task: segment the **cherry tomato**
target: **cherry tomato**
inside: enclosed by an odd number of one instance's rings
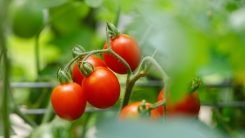
[[[44,16],[41,6],[36,3],[32,1],[22,0],[24,1],[14,1],[14,3],[10,5],[11,16],[11,20],[12,30],[14,34],[20,37],[25,38],[30,38],[37,34],[41,29],[44,24]]]
[[[72,75],[74,82],[75,82],[80,85],[82,84],[82,79],[83,81],[84,77],[80,71],[78,65],[78,63],[75,63],[72,70]],[[86,60],[88,62],[89,62],[95,66],[93,67],[100,67],[98,66],[106,67],[106,66],[103,60],[98,57],[94,55],[89,56]]]
[[[55,87],[51,95],[51,102],[54,110],[57,115],[61,118],[68,120],[75,120],[82,116],[82,115],[84,112],[86,105],[86,100],[85,95],[83,91],[81,86],[73,82],[67,82],[69,83],[61,84]]]
[[[130,104],[129,104],[123,108],[119,115],[119,120],[132,119],[136,119],[140,118],[140,113],[138,111],[138,106],[142,103],[140,102],[135,102]],[[155,109],[154,109],[150,111],[151,115],[150,114],[150,119],[157,120],[159,117],[158,111]],[[152,105],[150,103],[146,103],[146,107],[148,108]]]
[[[92,105],[97,108],[104,109],[112,106],[116,103],[119,98],[120,94],[120,85],[118,80],[114,73],[107,68],[103,67],[95,67],[94,71],[88,76],[84,78],[84,79],[82,83],[82,88],[86,95],[87,101]]]
[[[132,71],[134,71],[138,66],[140,62],[140,49],[136,41],[130,36],[123,34],[119,34],[118,36],[110,41],[110,43],[112,50],[124,59],[129,65]],[[127,72],[126,68],[118,59],[111,55],[107,53],[104,53],[103,56],[105,62],[108,67],[115,72],[121,74],[127,74]],[[103,48],[103,49],[107,49],[107,44],[106,42]]]
[[[200,108],[200,102],[199,98],[198,91],[196,91],[191,94],[186,94],[181,100],[174,103],[171,102],[169,97],[167,97],[167,116],[170,117],[184,116],[191,117],[196,117],[198,115]],[[159,94],[157,100],[158,101],[162,100],[163,99],[164,89],[162,89]],[[164,112],[164,110],[163,106],[160,106],[158,109],[159,113],[163,116]]]

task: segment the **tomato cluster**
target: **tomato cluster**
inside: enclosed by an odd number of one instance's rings
[[[197,117],[198,114],[200,109],[200,101],[198,91],[194,91],[193,93],[189,93],[185,95],[184,96],[182,99],[176,102],[172,102],[169,95],[167,96],[166,109],[166,114],[168,118],[172,118],[182,117],[193,118]],[[130,104],[129,104],[123,108],[119,115],[119,119],[121,120],[139,118],[140,116],[140,114],[138,110],[138,106],[142,103],[140,102],[135,102]],[[160,115],[162,117],[164,117],[164,106],[160,105],[157,109],[154,109],[150,110],[150,114],[149,118],[152,119],[159,119]],[[156,101],[159,102],[163,100],[164,96],[164,89],[162,89],[159,93]],[[146,103],[146,107],[148,107],[148,108],[152,106],[152,104],[148,103]]]
[[[120,94],[120,84],[117,77],[114,73],[123,74],[128,74],[127,70],[123,63],[120,62],[117,58],[113,56],[109,53],[103,53],[104,60],[96,56],[91,54],[88,58],[84,59],[86,57],[80,57],[78,61],[74,63],[71,73],[72,79],[73,82],[67,81],[54,88],[51,96],[51,100],[54,110],[58,116],[64,119],[69,120],[75,120],[81,117],[86,107],[86,101],[96,108],[103,109],[108,108],[114,105],[118,101]],[[122,34],[118,35],[110,40],[110,45],[114,53],[118,55],[126,61],[132,71],[133,71],[138,67],[140,60],[140,50],[138,45],[136,41],[130,36]],[[106,42],[104,49],[108,48]],[[88,66],[84,67],[86,63]],[[85,74],[82,72],[88,72]]]
[[[167,97],[166,112],[167,117],[173,118],[174,117],[185,116],[190,118],[194,118],[197,117],[198,114],[200,109],[200,101],[198,91],[194,91],[193,93],[189,93],[184,95],[184,97],[179,100],[175,102],[172,102],[169,94]],[[163,100],[164,96],[164,89],[162,89],[159,94],[157,100],[158,101],[159,101]],[[164,116],[164,108],[165,107],[161,106],[157,108],[161,116]]]
[[[59,70],[58,75],[60,85],[54,88],[51,97],[51,102],[54,110],[59,117],[68,120],[75,120],[81,117],[85,110],[87,102],[96,108],[105,109],[115,105],[120,96],[120,84],[116,75],[117,74],[126,74],[128,75],[126,83],[125,96],[127,91],[128,98],[130,97],[130,93],[137,79],[138,79],[147,75],[147,67],[143,67],[148,61],[143,59],[141,64],[139,64],[141,60],[140,49],[135,39],[129,35],[121,34],[117,32],[113,32],[115,28],[109,24],[110,29],[107,33],[107,41],[102,49],[93,52],[87,52],[81,47],[74,47],[73,51],[74,59],[68,64],[64,70]],[[172,117],[180,116],[197,117],[200,107],[200,103],[198,93],[196,90],[200,83],[196,83],[192,89],[194,92],[186,94],[180,101],[176,102],[171,101],[170,95],[167,95],[166,102],[163,96],[164,94],[164,89],[161,90],[155,104],[148,103],[143,100],[142,102],[136,102],[129,104],[127,100],[125,105],[124,100],[123,102],[119,116],[119,120],[123,120],[131,118],[149,118],[152,120],[157,120],[166,115],[171,118]],[[102,53],[102,58],[94,54]],[[71,65],[73,65],[70,72],[69,70]],[[165,111],[163,107],[167,107]],[[112,35],[110,38],[108,34]],[[158,62],[152,62],[156,64]],[[138,67],[138,71],[135,71]]]

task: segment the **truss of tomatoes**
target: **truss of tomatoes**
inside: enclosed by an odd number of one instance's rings
[[[54,110],[57,115],[61,118],[68,120],[75,120],[81,117],[85,110],[86,106],[86,101],[96,108],[103,109],[108,108],[114,105],[118,101],[120,94],[120,85],[115,73],[122,74],[127,74],[126,68],[118,59],[111,55],[107,53],[103,53],[103,59],[99,58],[98,56],[92,55],[85,60],[94,66],[93,71],[89,75],[85,76],[81,73],[81,69],[79,67],[80,62],[76,62],[73,67],[71,72],[72,80],[68,80],[55,87],[52,93],[51,98],[51,102]],[[135,39],[128,35],[123,34],[119,34],[118,36],[110,40],[110,45],[113,51],[125,60],[129,65],[133,72],[138,66],[140,62],[140,49]],[[107,49],[107,44],[106,42],[103,49]]]
[[[69,75],[68,71],[58,70],[58,78],[61,84],[55,87],[51,95],[51,101],[54,111],[60,118],[72,121],[81,117],[85,110],[87,102],[96,108],[101,109],[105,109],[111,107],[118,101],[120,94],[120,84],[115,74],[128,74],[127,69],[119,59],[108,53],[102,53],[103,59],[95,55],[90,55],[84,60],[82,56],[81,59],[74,63]],[[128,35],[122,34],[118,34],[113,37],[111,37],[109,41],[111,50],[126,61],[132,71],[135,71],[139,64],[141,59],[140,49],[135,39]],[[188,94],[187,93],[183,99],[175,103],[171,102],[167,96],[166,109],[167,113],[165,114],[169,117],[181,116],[196,117],[198,114],[200,107],[198,92],[196,91]],[[130,118],[142,118],[142,111],[148,111],[146,112],[147,117],[153,120],[158,120],[160,116],[164,117],[164,106],[160,106],[152,108],[152,104],[145,102],[143,103],[144,109],[139,111],[142,102],[136,102],[126,105],[121,111],[119,115],[119,120],[122,120]],[[156,100],[158,102],[163,100],[164,90],[162,90]],[[108,45],[106,42],[103,48],[104,50],[108,49]]]

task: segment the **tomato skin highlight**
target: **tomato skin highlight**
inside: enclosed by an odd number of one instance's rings
[[[129,104],[123,108],[119,115],[119,120],[134,119],[139,119],[140,117],[140,113],[138,111],[138,106],[143,102],[136,102]],[[150,111],[151,115],[150,115],[149,119],[154,120],[158,120],[159,116],[159,114],[157,110],[158,109],[154,109]],[[148,108],[152,105],[150,103],[146,103],[146,107]]]
[[[133,71],[138,67],[141,58],[140,49],[136,41],[131,36],[123,34],[119,34],[118,36],[110,41],[110,43],[112,50],[124,59],[129,65],[132,71]],[[111,55],[107,53],[103,53],[103,57],[106,64],[110,69],[119,74],[127,74],[127,70],[126,68],[118,59]],[[103,49],[107,49],[108,46],[107,43],[105,43]]]
[[[84,76],[80,71],[78,65],[78,63],[76,62],[73,67],[72,71],[72,75],[73,81],[80,85],[81,85],[84,78]],[[95,66],[93,67],[100,67],[98,66],[107,67],[103,60],[98,57],[94,55],[89,56],[86,60],[88,62],[89,62]]]
[[[86,95],[87,101],[92,105],[97,108],[104,109],[112,106],[116,103],[119,98],[120,94],[120,85],[118,80],[114,73],[107,68],[103,67],[96,67],[92,73],[89,76],[85,77],[82,83],[82,88]]]
[[[167,116],[170,117],[177,117],[182,116],[191,117],[189,118],[197,117],[200,109],[200,101],[198,91],[196,91],[190,94],[186,94],[181,100],[176,102],[177,103],[171,103],[170,99],[171,98],[167,97]],[[162,89],[159,94],[157,100],[158,101],[159,101],[163,99],[164,89]],[[161,116],[164,116],[164,110],[163,106],[158,107],[158,109]]]
[[[57,115],[61,118],[67,120],[71,120],[69,121],[75,120],[81,117],[85,110],[86,106],[86,100],[84,92],[82,90],[81,86],[73,82],[69,82],[65,84],[61,84],[57,86],[56,86],[52,92],[51,97],[51,102],[54,110]]]

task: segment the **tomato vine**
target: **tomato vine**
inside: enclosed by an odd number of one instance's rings
[[[73,49],[73,54],[75,57],[69,61],[63,70],[63,71],[68,73],[70,70],[72,65],[77,64],[78,64],[80,72],[81,73],[85,76],[90,77],[93,82],[96,80],[96,76],[91,78],[89,74],[92,74],[94,69],[93,64],[91,64],[87,65],[86,60],[91,56],[97,54],[109,54],[111,55],[118,60],[118,62],[122,63],[124,67],[125,67],[127,71],[126,86],[119,111],[120,112],[126,105],[127,107],[135,82],[142,77],[146,76],[151,66],[155,66],[158,69],[164,80],[164,88],[166,92],[163,94],[165,94],[163,100],[152,105],[149,109],[150,110],[157,107],[162,106],[166,107],[166,96],[168,91],[168,87],[170,82],[170,78],[162,68],[156,61],[154,58],[156,52],[151,56],[147,56],[142,59],[137,68],[135,72],[132,71],[130,66],[126,60],[115,52],[112,48],[111,41],[117,39],[120,34],[116,27],[112,24],[111,23],[107,23],[106,32],[106,41],[107,47],[103,49],[98,50],[94,50],[87,52],[80,46],[75,46]],[[88,81],[87,83],[83,83],[80,85],[86,85],[87,89],[90,91],[99,91],[99,89],[93,89],[98,86],[91,86],[93,85]],[[102,107],[103,108],[107,108],[111,106],[115,103],[115,101],[109,106],[101,106],[96,103],[98,102],[93,102],[98,108]],[[57,76],[60,78],[60,84],[64,83],[62,77]],[[129,37],[124,39],[130,39],[129,42],[136,43],[131,41],[132,39],[134,42],[133,38]],[[99,88],[104,89],[104,87],[108,87],[109,86],[105,86],[101,87],[98,85]],[[136,45],[133,45],[133,47],[138,47],[137,43]],[[94,92],[97,93],[99,96],[99,92]],[[86,88],[84,88],[84,91],[86,91]],[[70,76],[72,75],[68,75],[66,76]],[[92,84],[94,85],[96,84],[94,83]],[[116,73],[115,71],[113,74]],[[110,80],[107,81],[110,82]],[[135,57],[130,57],[133,58]],[[104,84],[107,85],[109,84]],[[86,86],[81,86],[84,87]],[[99,100],[94,100],[97,101]],[[98,103],[101,104],[103,103]],[[166,109],[165,107],[164,110]]]

